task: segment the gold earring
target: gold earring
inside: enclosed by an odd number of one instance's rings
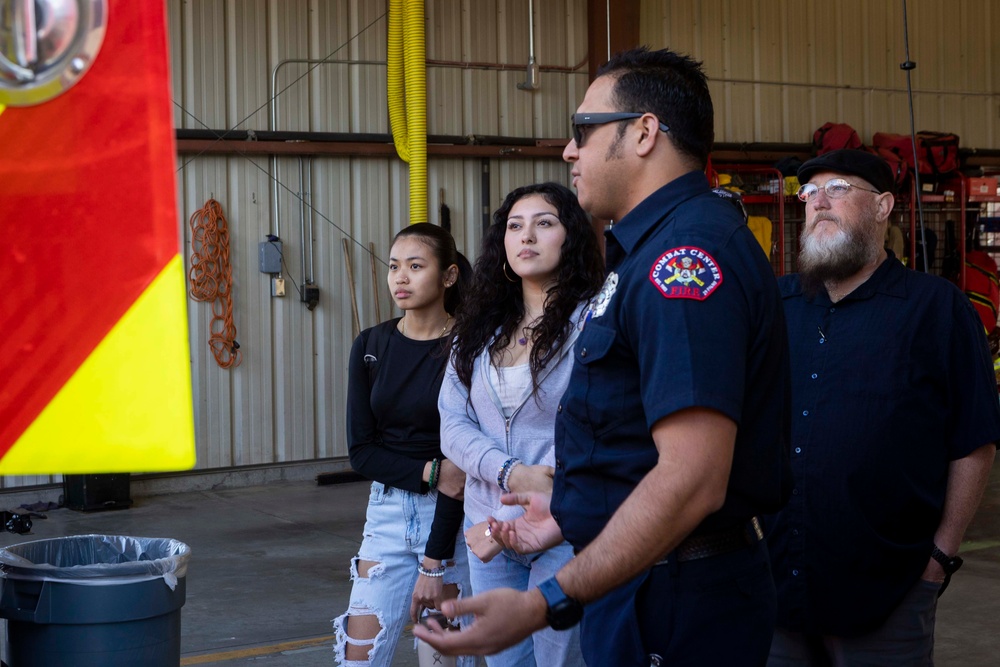
[[[518,282],[514,279],[510,278],[510,277],[507,271],[507,264],[505,261],[503,264],[503,272],[506,278],[509,282],[513,283]]]

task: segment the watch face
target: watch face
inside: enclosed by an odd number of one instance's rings
[[[962,565],[964,561],[961,557],[957,556],[950,557],[935,546],[932,552],[932,558],[938,562],[942,567],[946,574],[954,574]]]
[[[555,605],[549,608],[546,615],[546,619],[551,627],[556,630],[563,630],[568,629],[576,625],[582,619],[582,606],[575,600],[567,597]]]
[[[546,619],[550,627],[556,630],[563,630],[573,627],[582,619],[583,607],[578,601],[567,596],[554,577],[540,583],[539,588],[547,604]]]

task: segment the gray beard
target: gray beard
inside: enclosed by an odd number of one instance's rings
[[[870,263],[875,261],[883,244],[872,238],[873,234],[867,231],[869,229],[878,230],[872,219],[860,230],[856,228],[849,230],[841,228],[837,237],[826,241],[822,246],[810,242],[813,233],[805,234],[800,240],[799,270],[805,283],[815,285],[829,281],[840,282],[855,275]]]

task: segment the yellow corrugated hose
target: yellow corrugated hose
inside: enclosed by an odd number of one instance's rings
[[[388,20],[387,88],[390,125],[396,150],[402,160],[410,164],[410,223],[427,222],[427,156],[425,46],[424,31],[424,0],[390,0]]]
[[[408,132],[406,127],[405,92],[403,84],[403,71],[402,0],[390,0],[388,16],[387,53],[387,90],[390,127],[397,152],[403,161],[409,162]]]

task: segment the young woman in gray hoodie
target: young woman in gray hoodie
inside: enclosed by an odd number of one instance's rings
[[[503,492],[551,491],[554,468],[554,424],[556,407],[567,386],[573,361],[571,351],[582,324],[583,305],[599,291],[603,280],[603,265],[596,234],[571,190],[554,182],[519,187],[506,197],[485,234],[469,292],[456,317],[454,346],[439,398],[442,453],[466,472],[465,519],[472,587],[475,594],[501,587],[526,590],[550,577],[573,556],[568,543],[538,554],[523,555],[501,548],[486,534],[487,516],[512,521],[523,509],[501,505],[500,496]],[[548,629],[486,660],[489,667],[583,665],[577,630],[558,632]]]

